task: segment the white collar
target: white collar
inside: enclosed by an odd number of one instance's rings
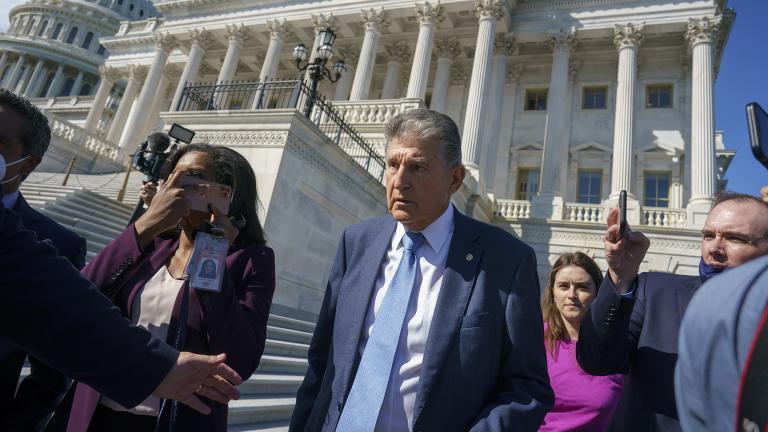
[[[454,207],[450,202],[445,211],[434,221],[423,230],[421,232],[429,245],[435,253],[439,253],[445,247],[446,241],[453,231],[454,225]],[[402,247],[402,238],[407,230],[402,223],[397,222],[396,230],[392,240],[392,250]]]
[[[15,191],[9,194],[5,195],[2,196],[2,201],[5,208],[8,209],[12,210],[15,206],[18,200],[20,194],[18,190]]]

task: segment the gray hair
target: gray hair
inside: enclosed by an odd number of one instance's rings
[[[22,116],[26,121],[21,140],[24,147],[23,156],[30,156],[28,155],[43,157],[50,143],[51,137],[51,131],[46,116],[35,106],[26,99],[6,89],[0,89],[0,106],[11,110]]]
[[[457,125],[449,116],[432,110],[424,109],[415,109],[400,114],[393,118],[385,127],[384,131],[387,148],[393,139],[403,137],[409,137],[427,141],[433,141],[441,143],[445,162],[448,168],[453,168],[461,163],[461,141]]]

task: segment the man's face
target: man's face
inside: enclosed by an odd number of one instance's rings
[[[732,268],[759,256],[768,254],[768,210],[760,204],[752,201],[741,201],[729,200],[718,205],[711,210],[702,229],[702,256],[707,264],[715,268]]]
[[[387,205],[392,216],[410,230],[419,231],[424,229],[440,216],[446,209],[453,193],[457,191],[463,181],[465,170],[461,164],[449,169],[446,165],[441,143],[424,141],[420,139],[405,136],[393,139],[389,144],[387,155],[386,185],[387,191]]]
[[[24,151],[24,146],[22,142],[22,138],[26,125],[26,119],[15,111],[9,109],[0,105],[0,153],[5,158],[6,164],[10,164],[22,158]],[[22,178],[32,172],[42,158],[33,156],[20,163],[8,167],[5,177],[1,181],[5,179],[12,179],[16,177],[14,181],[9,182],[2,185],[3,194],[8,194],[17,190]]]

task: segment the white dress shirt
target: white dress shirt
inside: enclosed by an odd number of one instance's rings
[[[432,319],[440,290],[454,228],[453,206],[449,204],[442,215],[421,232],[426,240],[416,253],[419,264],[419,269],[406,312],[407,331],[402,331],[392,367],[388,385],[379,415],[375,432],[397,432],[411,430],[413,422],[413,410],[417,392],[424,353]],[[375,285],[375,295],[368,309],[365,321],[365,327],[358,352],[363,353],[385,295],[400,263],[403,253],[402,238],[407,230],[399,221],[389,247],[382,261]]]

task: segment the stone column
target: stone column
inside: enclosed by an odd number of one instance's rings
[[[267,25],[270,32],[270,41],[266,55],[260,72],[259,79],[261,83],[274,79],[279,65],[281,55],[284,45],[285,38],[288,32],[288,24],[286,19],[269,21]],[[259,109],[265,107],[265,101],[263,101],[264,89],[262,88],[255,94],[251,109]]]
[[[495,179],[495,172],[500,133],[502,111],[506,94],[505,89],[506,85],[508,56],[516,53],[517,47],[514,35],[510,34],[497,34],[494,41],[495,53],[493,61],[493,71],[491,83],[491,109],[489,114],[484,143],[485,155],[481,169],[482,177],[488,191],[492,192]]]
[[[173,35],[156,33],[155,36],[156,48],[154,58],[139,96],[130,112],[128,119],[119,143],[120,147],[132,147],[138,144],[139,140],[144,137],[140,136],[147,121],[149,110],[157,91],[159,83],[162,77],[166,62],[170,52],[176,45],[176,40]]]
[[[39,75],[37,80],[32,84],[31,83],[32,87],[28,87],[27,91],[31,98],[43,97],[44,95],[41,96],[40,93],[42,89],[46,82],[47,78],[49,74],[49,70],[45,67],[43,67]]]
[[[430,67],[432,50],[434,42],[436,28],[438,24],[445,20],[442,14],[443,8],[439,3],[434,7],[427,0],[423,5],[417,6],[416,13],[420,24],[416,48],[415,48],[413,60],[406,97],[424,99],[427,87]]]
[[[84,76],[84,74],[82,71],[78,71],[78,73],[71,89],[70,90],[69,95],[70,97],[74,96],[78,96],[81,88]]]
[[[453,37],[449,37],[437,41],[435,45],[435,50],[438,58],[435,78],[433,83],[430,109],[444,113],[448,90],[450,83],[451,69],[454,61],[461,53],[461,47],[457,38]]]
[[[495,177],[492,190],[495,198],[514,198],[514,189],[509,190],[509,184],[515,185],[514,179],[517,167],[512,167],[510,163],[510,148],[513,137],[513,130],[516,112],[516,103],[518,96],[518,90],[520,78],[524,70],[523,64],[518,63],[514,63],[508,68],[507,75],[507,80],[510,84],[506,90],[503,103],[500,131],[500,139],[503,144],[499,147],[495,164]]]
[[[387,15],[383,8],[376,10],[372,8],[361,12],[365,28],[365,33],[361,51],[352,87],[351,94],[349,99],[353,101],[360,100],[364,100],[368,98],[378,45],[382,29],[388,26]]]
[[[110,67],[100,66],[100,82],[95,96],[84,125],[84,128],[91,133],[95,133],[99,122],[105,109],[105,105],[112,89],[119,76],[116,69]]]
[[[17,94],[22,94],[27,84],[32,71],[31,65],[25,65],[23,72],[15,87],[14,92]]]
[[[227,37],[229,42],[224,61],[217,79],[217,83],[231,81],[235,74],[238,65],[240,53],[243,43],[249,38],[249,30],[242,24],[238,25],[229,25],[226,27]]]
[[[479,181],[479,167],[482,150],[481,145],[483,123],[488,111],[488,86],[491,76],[491,66],[493,51],[493,42],[497,21],[503,17],[505,5],[499,0],[475,0],[476,14],[479,20],[479,28],[467,103],[467,107],[462,137],[462,155],[464,163],[475,178]]]
[[[614,31],[614,41],[619,54],[617,81],[612,170],[610,201],[617,200],[621,190],[626,190],[629,198],[634,199],[632,184],[633,146],[635,93],[637,70],[637,55],[638,49],[643,40],[643,25],[636,26],[630,23],[624,26],[616,25]]]
[[[123,132],[124,126],[129,114],[132,110],[140,86],[146,75],[146,67],[132,64],[129,68],[129,73],[125,90],[119,104],[108,133],[107,140],[113,143],[117,144]]]
[[[689,19],[686,37],[692,49],[692,88],[691,103],[692,107],[691,124],[691,158],[692,162],[691,183],[691,197],[688,203],[688,226],[692,228],[702,226],[711,205],[716,189],[716,171],[713,98],[714,72],[714,45],[718,38],[721,25],[721,17],[712,19],[705,17],[701,19]]]
[[[0,86],[3,86],[2,85],[3,79],[2,81],[3,74],[5,70],[8,58],[8,52],[4,51],[0,57]]]
[[[23,54],[18,57],[16,63],[12,67],[11,71],[9,75],[6,79],[4,85],[8,89],[13,91],[18,81],[21,76],[26,58],[27,57]]]
[[[203,29],[192,29],[190,32],[190,50],[187,61],[180,77],[169,111],[177,111],[183,92],[185,85],[192,82],[196,81],[205,51],[209,49],[213,42],[211,34],[207,31]]]
[[[177,67],[172,64],[169,64],[162,75],[150,107],[147,121],[144,127],[144,135],[147,135],[155,131],[157,124],[160,119],[159,114],[166,100],[169,84],[181,74]]]
[[[356,64],[358,60],[358,52],[350,46],[346,46],[344,47],[340,47],[338,51],[338,57],[340,60],[344,60],[348,68],[346,73],[337,81],[334,93],[334,100],[347,100],[349,96],[354,73],[354,64]]]
[[[44,59],[40,58],[37,63],[23,92],[22,95],[28,98],[34,97],[33,92],[37,86],[40,79],[41,74],[43,70],[44,63]]]
[[[48,98],[56,97],[59,88],[64,78],[64,67],[60,64],[57,68],[56,73],[55,71],[54,77],[46,93],[45,97]]]
[[[398,97],[400,93],[399,88],[399,79],[400,79],[402,63],[407,61],[410,57],[410,48],[403,40],[386,45],[385,49],[390,59],[387,66],[384,83],[382,88],[381,99],[393,99]]]

